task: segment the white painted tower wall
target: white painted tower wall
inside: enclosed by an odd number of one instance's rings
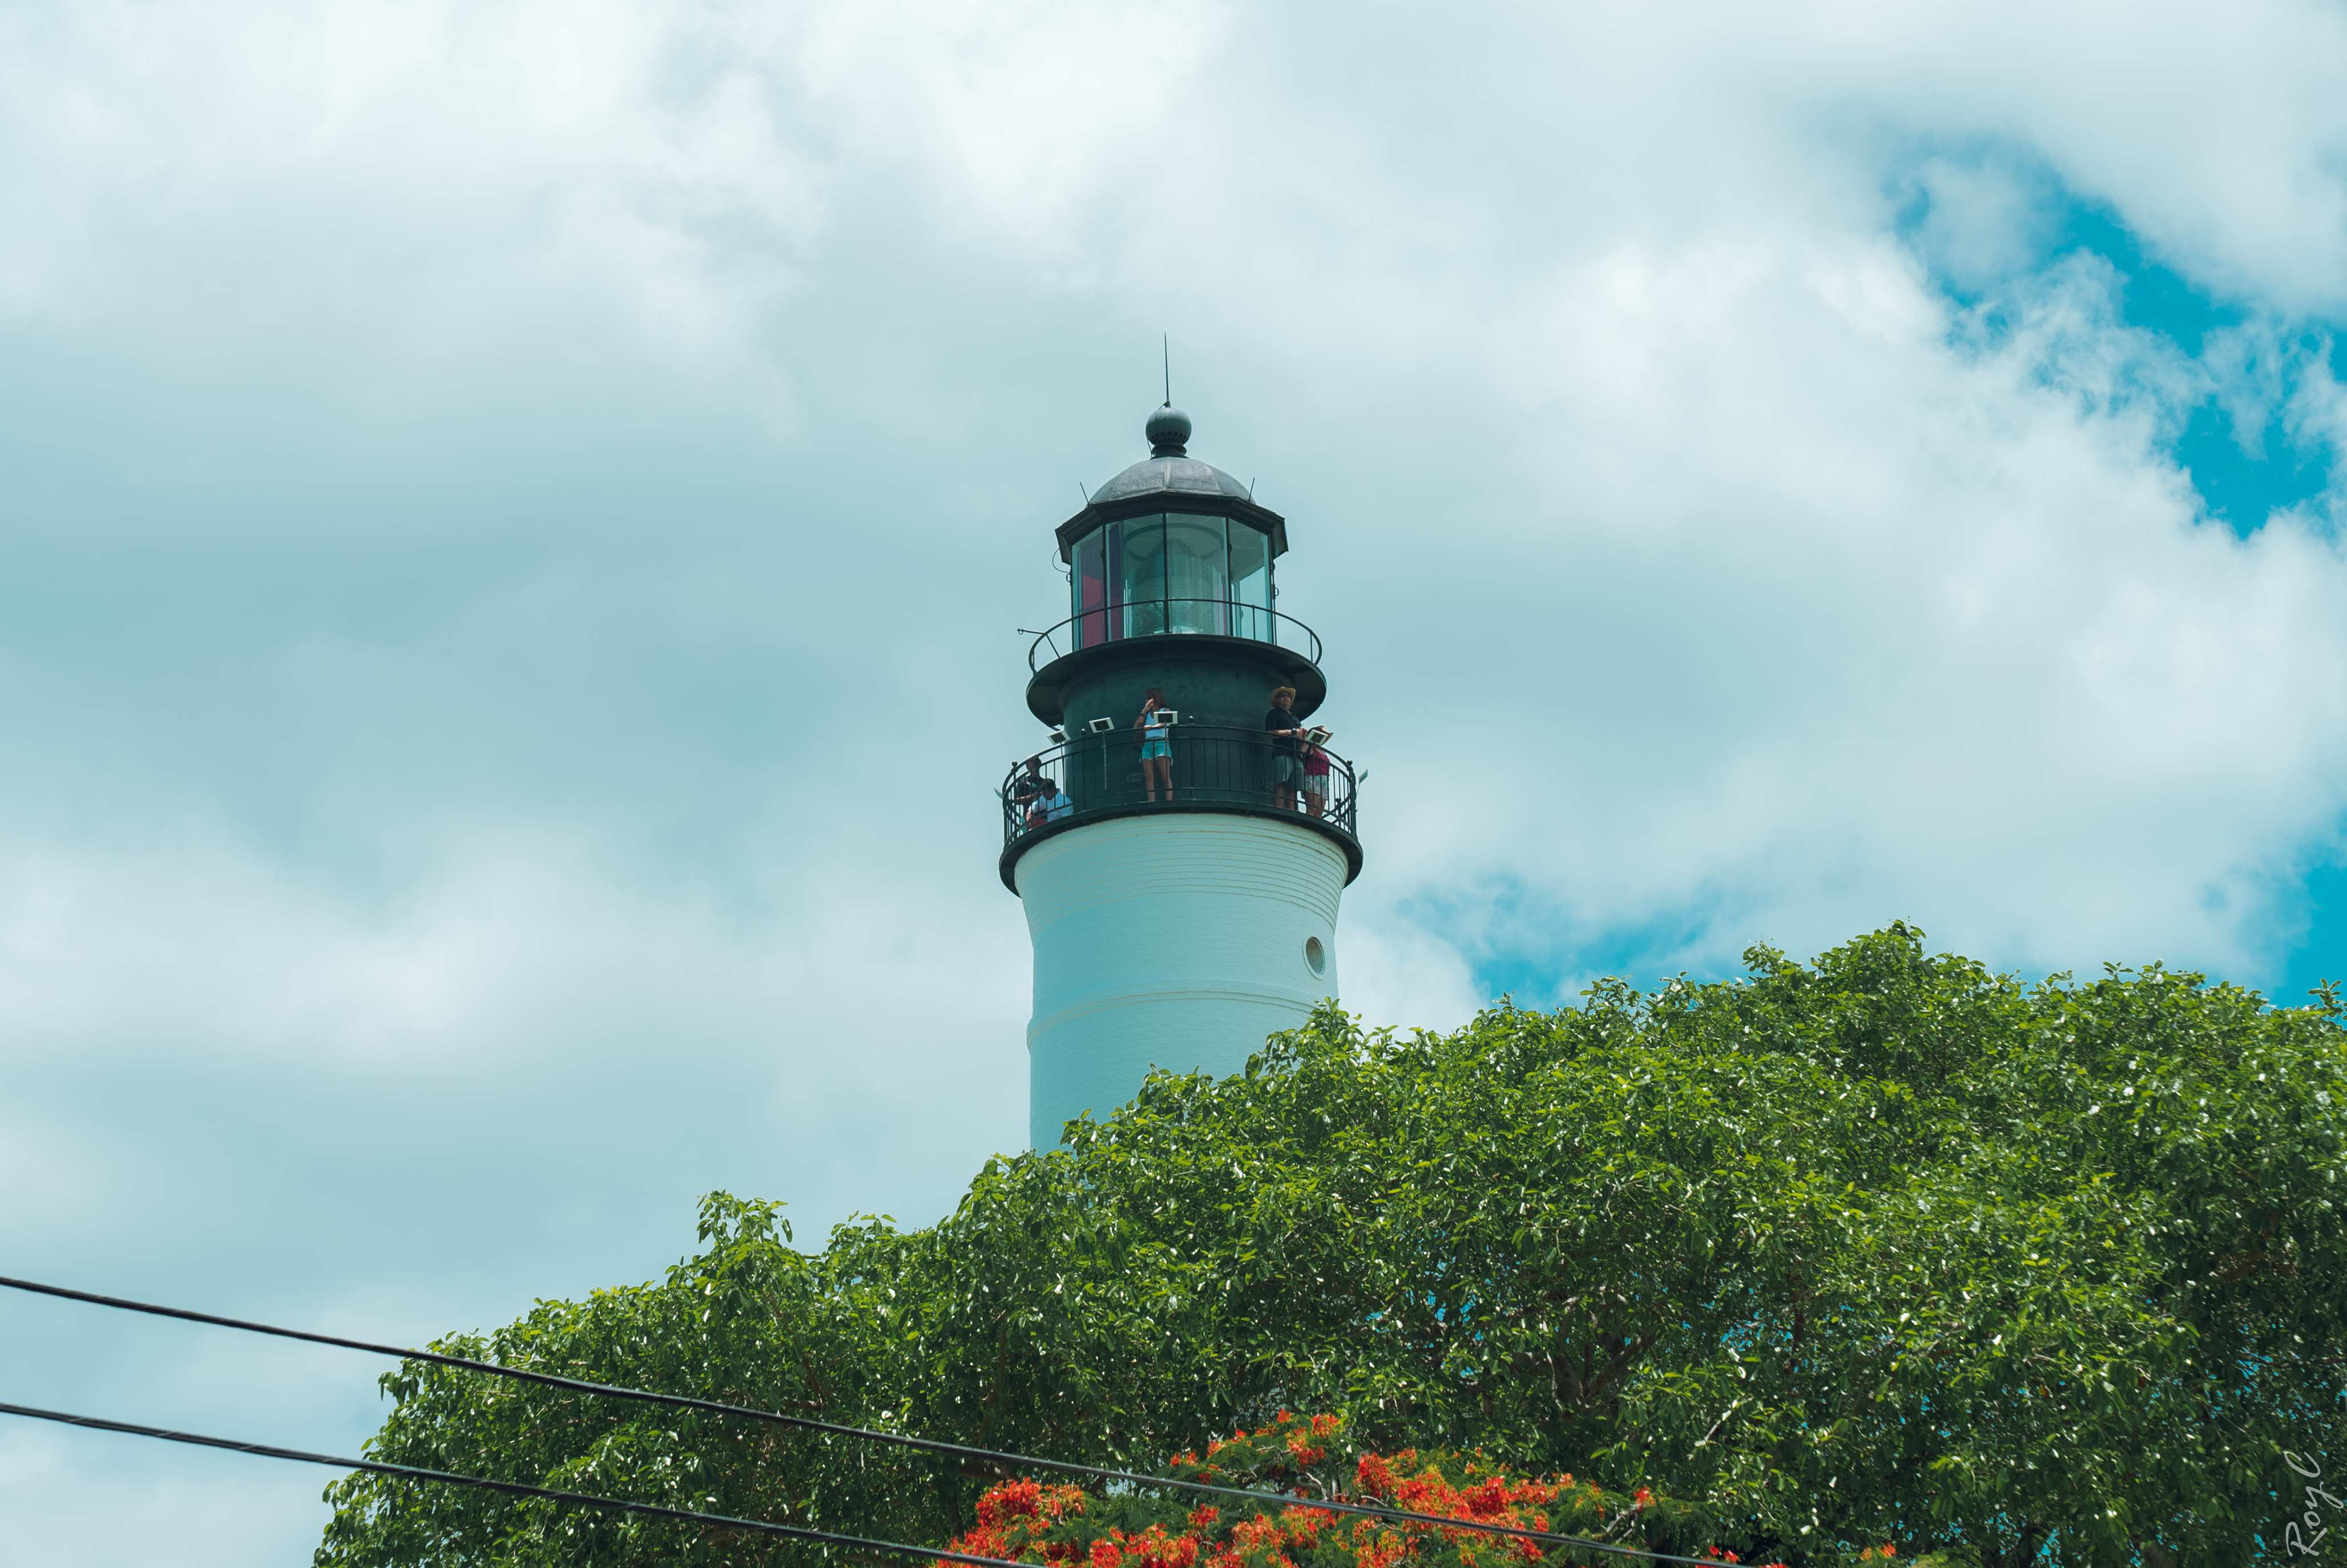
[[[1266,818],[1239,815],[1171,813],[1112,818],[1063,831],[1023,852],[1013,871],[1034,946],[1033,1011],[1029,1030],[1031,1146],[1047,1149],[1060,1142],[1063,1123],[1088,1110],[1099,1120],[1130,1099],[1152,1067],[1225,1076],[1240,1071],[1270,1033],[1299,1026],[1317,1001],[1338,994],[1334,932],[1348,867],[1344,852],[1319,832]]]

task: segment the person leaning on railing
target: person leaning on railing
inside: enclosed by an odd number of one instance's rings
[[[1316,818],[1324,816],[1327,806],[1330,769],[1328,755],[1321,747],[1307,738],[1305,743],[1303,757],[1305,804],[1309,815]]]
[[[1034,825],[1033,802],[1041,792],[1045,781],[1040,774],[1040,756],[1030,756],[1025,763],[1026,772],[1016,779],[1011,791],[1011,803],[1022,824],[1029,826]]]
[[[1040,787],[1030,804],[1027,816],[1027,826],[1030,829],[1040,827],[1051,822],[1062,820],[1073,815],[1072,798],[1059,791],[1056,782],[1048,776],[1040,779]]]

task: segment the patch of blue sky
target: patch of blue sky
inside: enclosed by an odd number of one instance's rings
[[[2342,362],[2331,323],[2264,318],[2160,261],[2107,206],[2085,199],[2038,169],[2026,182],[2037,209],[2020,221],[2018,232],[2037,241],[2013,255],[2038,272],[2081,253],[2106,263],[2121,281],[2115,301],[2124,324],[2161,337],[2198,364],[2208,377],[2202,396],[2189,407],[2173,438],[2173,458],[2190,477],[2210,519],[2245,537],[2265,525],[2275,511],[2312,503],[2332,487],[2340,454],[2317,435],[2301,436],[2286,415],[2290,401],[2307,376],[2324,373],[2342,380]],[[2277,915],[2302,912],[2304,933],[2274,975],[2230,978],[2263,982],[2278,1004],[2299,1005],[2320,980],[2347,977],[2347,867],[2332,865],[2313,868],[2298,889],[2280,895]],[[1935,268],[1933,276],[1960,304],[1994,307],[1983,292],[1994,281],[1978,274],[1963,278]],[[1921,181],[1901,221],[1911,236],[1928,230],[1932,197]]]
[[[1491,1003],[1507,996],[1522,1009],[1549,1011],[1579,1002],[1581,991],[1597,976],[1621,976],[1648,991],[1680,975],[1697,984],[1740,979],[1747,973],[1741,961],[1694,958],[1688,951],[1706,927],[1705,919],[1676,912],[1648,921],[1548,938],[1524,929],[1511,930],[1505,938],[1485,942],[1460,941],[1480,994]],[[2276,1007],[2308,1005],[2321,981],[2347,982],[2347,865],[2313,869],[2281,902],[2303,914],[2305,936],[2289,949],[2278,970],[2264,976],[2212,975],[2211,979],[2233,981],[2260,989]],[[2158,955],[2114,955],[2111,961],[2131,964],[2156,961]],[[2044,971],[2016,970],[2026,983],[2046,979]],[[1805,963],[1816,955],[1789,949],[1787,956]],[[1943,944],[1926,940],[1928,949],[1943,950]]]
[[[1479,995],[1491,1004],[1508,997],[1520,1008],[1547,1011],[1579,1003],[1582,993],[1598,976],[1619,976],[1649,991],[1677,976],[1699,984],[1739,979],[1747,973],[1740,956],[1721,955],[1711,937],[1735,926],[1734,915],[1716,895],[1637,921],[1591,927],[1576,920],[1568,905],[1513,879],[1475,888],[1471,897],[1423,897],[1406,902],[1404,916],[1450,942],[1467,961]],[[2291,933],[2279,944],[2275,967],[2264,974],[2215,974],[2210,979],[2259,988],[2276,1006],[2306,1006],[2321,980],[2347,981],[2347,864],[2318,864],[2277,893],[2271,916],[2278,930]],[[2160,954],[2112,954],[2107,959],[2131,967],[2157,961],[2178,969],[2188,966]],[[2046,979],[2046,971],[2000,964],[1993,954],[1968,954],[2031,983]],[[1805,963],[1817,955],[1788,945],[1788,957]],[[1768,932],[1753,931],[1745,945],[1771,944]],[[1869,928],[1880,928],[1901,916],[1887,913]],[[1928,950],[1945,951],[1946,944],[1926,938]]]
[[[2164,260],[2107,205],[2068,188],[2041,161],[2002,147],[1922,159],[1898,183],[1895,226],[1943,293],[1992,334],[2012,324],[2022,301],[2057,268],[2085,259],[2104,264],[2116,281],[2112,301],[2121,323],[2168,344],[2199,371],[2195,399],[2172,421],[2171,455],[2190,477],[2209,518],[2245,537],[2265,525],[2274,512],[2314,502],[2332,487],[2338,453],[2320,433],[2300,428],[2290,416],[2291,400],[2311,374],[2343,379],[2332,322],[2282,318],[2200,283]]]
[[[2001,336],[2016,323],[2024,302],[2062,267],[2094,262],[2116,282],[2110,301],[2122,325],[2152,335],[2198,368],[2197,398],[2166,422],[2176,463],[2189,475],[2211,521],[2245,537],[2266,525],[2274,511],[2314,502],[2332,487],[2338,455],[2320,435],[2293,427],[2289,403],[2309,375],[2346,380],[2331,323],[2281,320],[2197,282],[2161,259],[2107,207],[2065,187],[2045,165],[2003,149],[1924,159],[1902,184],[1897,228],[1973,329]],[[1689,959],[1722,911],[1691,904],[1633,923],[1589,930],[1520,886],[1478,889],[1483,907],[1473,915],[1430,899],[1415,913],[1460,948],[1483,996],[1550,1009],[1567,1002],[1590,976],[1614,973],[1649,986],[1680,972],[1700,982],[1741,975],[1741,963]],[[2276,895],[2274,927],[2295,933],[2267,974],[2216,977],[2262,986],[2279,1005],[2301,1005],[2319,980],[2347,978],[2347,866],[2321,864]],[[2141,963],[2160,955],[2110,955],[2114,961]]]
[[[1550,1010],[1577,1003],[1581,993],[1598,976],[1622,976],[1649,989],[1680,974],[1698,982],[1736,978],[1745,973],[1740,961],[1707,962],[1689,955],[1708,949],[1703,939],[1723,924],[1723,910],[1717,896],[1670,908],[1644,920],[1590,928],[1554,896],[1512,878],[1474,887],[1466,897],[1425,896],[1405,902],[1403,915],[1448,941],[1465,958],[1480,995],[1493,1004],[1504,996],[1524,1009]]]
[[[2248,538],[2280,510],[2302,506],[2320,517],[2341,456],[2316,423],[2292,418],[2292,401],[2309,382],[2347,380],[2332,322],[2287,318],[2194,280],[2129,228],[2110,206],[2068,188],[2045,162],[2007,146],[1984,146],[1919,156],[1893,183],[1895,231],[1926,267],[1933,283],[1962,313],[1961,332],[1997,343],[2023,324],[2030,309],[2069,277],[2086,276],[2106,289],[2106,322],[2147,336],[2157,355],[2187,369],[2183,375],[2158,374],[2137,390],[2166,401],[2156,427],[2198,494],[2209,523]],[[1699,897],[1634,922],[1592,928],[1564,897],[1507,881],[1476,886],[1469,896],[1414,899],[1405,913],[1451,943],[1466,959],[1481,997],[1548,1010],[1571,1002],[1595,975],[1621,975],[1648,988],[1681,972],[1697,982],[1736,978],[1743,967],[1708,938],[1735,925],[1717,897]],[[2213,977],[2260,987],[2280,1005],[2302,1005],[2318,980],[2347,978],[2347,868],[2316,855],[2304,873],[2276,886],[2267,916],[2271,958],[2260,972]],[[2160,960],[2182,968],[2180,954],[2097,954],[2129,966]],[[1872,927],[1902,916],[1932,926],[1927,910],[1885,910]],[[1998,954],[1972,955],[1998,966]]]
[[[2308,935],[2291,954],[2280,979],[2269,992],[2278,1006],[2303,1005],[2320,983],[2332,980],[2347,986],[2347,866],[2333,864],[2316,868],[2305,877],[2300,891],[2308,911]]]

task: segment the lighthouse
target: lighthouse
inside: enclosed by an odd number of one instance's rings
[[[1276,569],[1288,545],[1286,519],[1253,500],[1252,488],[1188,453],[1192,422],[1168,402],[1144,425],[1151,454],[1101,487],[1056,532],[1071,592],[1068,617],[1034,641],[1025,702],[1049,740],[1004,778],[1000,879],[1021,901],[1033,947],[1030,1140],[1039,1149],[1058,1143],[1064,1122],[1087,1112],[1102,1118],[1133,1097],[1152,1068],[1235,1073],[1271,1032],[1297,1026],[1319,1000],[1338,994],[1337,925],[1342,891],[1361,870],[1353,766],[1331,748],[1338,737],[1316,719],[1327,695],[1318,637],[1279,608]]]

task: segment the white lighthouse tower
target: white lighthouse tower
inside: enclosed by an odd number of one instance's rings
[[[1061,558],[1071,568],[1071,617],[1036,641],[1026,702],[1054,740],[1006,779],[1001,879],[1022,900],[1034,948],[1030,1137],[1039,1149],[1059,1143],[1064,1122],[1088,1111],[1102,1118],[1133,1096],[1151,1068],[1235,1073],[1270,1032],[1297,1026],[1319,999],[1337,995],[1336,928],[1342,890],[1361,869],[1352,770],[1311,720],[1327,695],[1317,637],[1276,608],[1275,564],[1287,547],[1286,519],[1252,501],[1248,487],[1186,454],[1191,421],[1168,404],[1146,422],[1152,455],[1112,478],[1056,531]]]

